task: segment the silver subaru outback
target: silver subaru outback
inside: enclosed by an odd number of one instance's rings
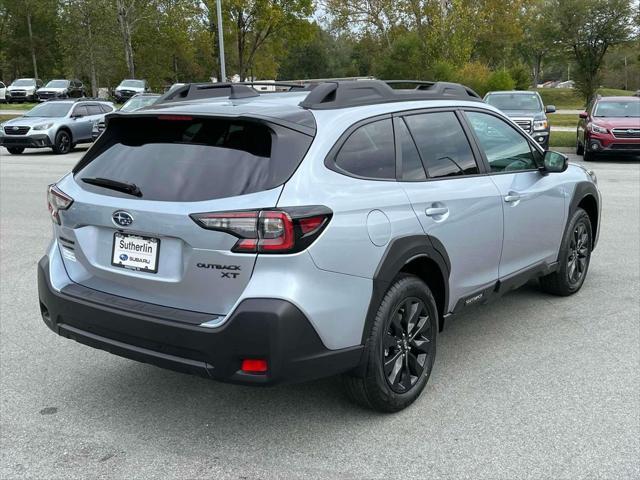
[[[111,102],[84,99],[76,100],[50,100],[35,107],[20,117],[6,121],[0,125],[0,146],[4,146],[12,154],[22,154],[26,148],[51,148],[56,154],[65,154],[71,151],[77,143],[86,143],[93,142],[92,131],[94,123],[103,119],[106,114],[116,110]]]
[[[457,84],[416,82],[404,88],[378,80],[327,82],[279,93],[258,94],[249,84],[188,84],[164,95],[156,104],[138,112],[111,114],[105,131],[70,173],[47,190],[54,237],[38,268],[40,310],[47,326],[59,335],[128,358],[213,379],[251,385],[268,385],[342,374],[348,395],[361,405],[389,413],[409,406],[423,391],[435,362],[437,335],[449,317],[499,296],[537,277],[542,289],[556,295],[572,295],[582,287],[599,233],[601,199],[594,173],[568,163],[565,155],[545,151],[517,125],[466,87]]]

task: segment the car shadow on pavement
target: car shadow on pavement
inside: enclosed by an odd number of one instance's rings
[[[97,366],[90,375],[76,377],[70,389],[74,397],[81,400],[77,408],[90,407],[93,416],[97,412],[108,417],[111,424],[120,423],[128,429],[131,423],[140,423],[153,428],[164,429],[163,425],[182,425],[188,428],[181,433],[205,427],[235,435],[246,434],[254,429],[271,428],[281,425],[298,423],[302,417],[304,424],[326,428],[327,417],[331,418],[330,424],[339,429],[352,422],[383,421],[393,417],[364,409],[349,402],[343,391],[341,377],[333,377],[300,384],[293,384],[270,387],[251,387],[222,383],[130,361],[102,352],[97,352],[91,362]],[[447,376],[467,367],[456,363],[466,360],[447,349],[471,351],[476,348],[474,335],[481,328],[483,335],[493,335],[497,342],[509,342],[509,337],[498,333],[514,320],[506,311],[513,309],[539,309],[546,297],[533,282],[506,296],[501,308],[499,302],[456,316],[440,335],[438,342],[438,356],[431,380],[414,408],[427,409],[435,408],[430,403],[434,388],[434,376],[440,384],[447,382]],[[73,415],[87,415],[79,411]]]

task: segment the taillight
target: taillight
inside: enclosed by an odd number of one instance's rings
[[[192,214],[191,218],[203,228],[211,230],[222,231],[238,237],[238,240],[231,250],[237,253],[293,253],[301,251],[308,247],[320,234],[330,220],[332,213],[328,208],[320,206],[312,206],[257,211],[221,212]]]
[[[59,225],[61,224],[59,215],[59,211],[68,209],[73,204],[73,199],[52,184],[48,186],[47,199],[48,209],[50,213],[52,220]]]

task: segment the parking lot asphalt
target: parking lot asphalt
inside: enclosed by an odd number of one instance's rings
[[[71,478],[174,479],[196,478],[235,479],[396,479],[419,478],[482,479],[563,478],[608,479],[640,478],[640,167],[639,161],[603,161],[588,164],[597,172],[604,198],[602,231],[583,290],[566,299],[545,295],[532,283],[494,303],[453,318],[438,339],[438,354],[431,379],[421,398],[409,409],[393,415],[382,415],[355,407],[344,398],[338,378],[304,384],[260,389],[222,384],[130,361],[58,337],[45,327],[39,315],[35,268],[49,241],[51,229],[45,203],[45,186],[61,177],[80,158],[82,150],[62,157],[31,150],[17,157],[0,148],[1,289],[0,294],[0,479],[42,479]]]

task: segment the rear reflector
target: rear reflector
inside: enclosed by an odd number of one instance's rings
[[[255,211],[219,212],[192,214],[191,218],[203,228],[228,233],[239,238],[231,251],[238,253],[293,253],[301,251],[308,247],[320,234],[331,218],[332,212],[326,207],[318,206]]]
[[[241,370],[247,373],[265,373],[268,369],[268,365],[266,359],[242,359]]]

